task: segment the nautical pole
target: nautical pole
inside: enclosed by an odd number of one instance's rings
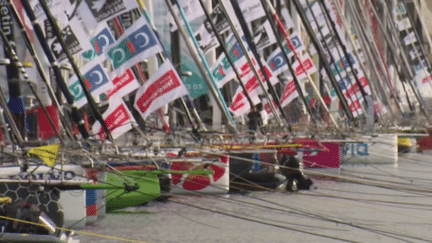
[[[349,56],[347,49],[340,36],[336,28],[336,25],[334,21],[331,17],[329,12],[324,1],[325,0],[322,0],[317,2],[317,3],[323,11],[327,17],[326,21],[328,25],[330,25],[334,35],[335,35],[341,47],[343,54],[345,57],[348,63],[355,80],[355,82],[358,86],[362,96],[365,100],[367,95],[361,83],[357,74],[354,70],[354,64],[353,64],[351,59]],[[366,101],[366,103],[366,108],[368,105]],[[338,54],[339,52],[339,48],[337,48],[338,50]],[[311,7],[308,4],[309,8]],[[360,60],[357,61],[360,62]],[[349,77],[348,74],[347,77]],[[327,21],[328,18],[328,23]]]
[[[267,73],[265,70],[253,39],[248,27],[246,21],[236,0],[231,0],[231,4],[233,8],[242,30],[246,38],[246,42],[250,48],[252,52],[255,57],[262,74],[266,80],[268,88],[282,115],[285,119],[288,125],[288,129],[292,134],[292,129],[288,118],[286,114],[281,106],[279,98],[276,93],[272,84],[271,83]],[[227,11],[223,0],[219,0],[219,4],[220,3],[227,19],[237,40],[241,47],[247,59],[251,69],[256,77],[268,101],[268,103],[277,121],[281,127],[284,127],[284,124],[281,119],[275,108],[265,87],[261,77],[254,65],[251,57],[243,42],[243,41],[239,34],[236,30]]]
[[[20,61],[12,45],[11,45],[2,29],[0,27],[0,35],[4,45],[6,53],[8,54],[10,59],[15,67],[24,78],[24,81],[28,83],[30,87],[41,107],[51,126],[55,132],[58,138],[63,142],[63,140],[53,121],[49,115],[48,112],[44,106],[39,96],[32,85],[28,82],[31,82],[27,73],[27,72]]]
[[[232,68],[247,99],[251,107],[255,106],[254,105],[252,100],[248,92],[247,93],[247,89],[241,79],[240,73],[239,73],[237,68],[235,68],[235,65],[233,60],[227,49],[225,44],[222,38],[218,32],[207,9],[204,5],[203,0],[198,0],[206,16],[207,20],[210,24],[211,28],[217,39],[223,52],[225,55]]]
[[[197,111],[192,101],[186,96],[184,97],[180,97],[180,102],[182,106],[186,113],[187,117],[193,128],[194,130],[193,120],[191,115],[189,111],[189,107],[192,111],[199,125],[203,131],[207,130],[205,126],[202,121],[201,117],[199,116]],[[142,9],[143,14],[147,20],[159,41],[161,44],[160,38],[157,31],[156,26],[155,26],[143,0],[137,0]],[[162,63],[165,62],[165,56],[168,56],[167,55],[164,51],[164,55],[160,53],[157,54],[157,56]],[[182,77],[182,73],[178,69],[179,76]],[[173,62],[175,66],[175,62],[173,61]],[[180,50],[180,48],[177,49]]]
[[[72,140],[76,140],[75,136],[72,133],[68,123],[67,124],[66,118],[53,90],[49,80],[46,75],[43,67],[36,53],[34,46],[30,40],[30,38],[25,30],[24,25],[22,21],[14,4],[11,4],[11,8],[17,24],[21,31],[21,36],[24,38],[26,46],[31,55],[36,66],[38,72],[42,80],[46,86],[51,99],[57,109],[61,121],[68,137]],[[44,113],[52,124],[51,118],[46,114],[46,109],[43,106]],[[42,103],[39,101],[40,105]]]
[[[324,109],[337,129],[339,129],[339,127],[332,115],[327,107],[318,90],[312,79],[304,66],[299,55],[295,49],[295,48],[279,17],[272,4],[269,0],[265,0],[266,4],[265,4],[264,5],[264,0],[261,0],[265,11],[267,15],[271,15],[275,21],[277,25],[279,31],[285,38],[287,42],[287,45],[291,50],[298,61],[300,66],[305,73],[308,80],[311,85],[316,93],[318,94],[318,98]],[[268,17],[273,29],[273,31],[277,31],[275,29],[274,22],[270,21],[270,17]],[[290,70],[292,72],[293,76],[295,76],[295,72]],[[267,5],[268,9],[264,8]],[[307,103],[305,103],[307,108],[308,107]],[[289,66],[289,61],[288,64]]]
[[[16,122],[21,133],[24,138],[26,138],[25,109],[25,105],[23,100],[21,97],[21,88],[19,82],[13,82],[20,79],[20,73],[14,65],[9,64],[5,66],[6,72],[7,82],[9,90],[9,97],[8,106],[12,114],[14,119],[9,122]],[[0,26],[8,42],[15,43],[15,37],[14,28],[13,17],[10,10],[10,1],[1,1],[1,7],[0,18],[1,16]],[[3,48],[5,52],[8,51],[4,48]],[[13,43],[14,47],[12,48],[17,48]]]
[[[421,39],[419,35],[417,30],[414,25],[414,21],[409,11],[406,11],[409,20],[411,25],[411,27],[416,38],[421,52],[424,57],[425,63],[424,63],[421,59],[418,50],[415,45],[412,41],[410,45],[415,54],[415,58],[417,59],[422,70],[426,75],[429,75],[427,71],[431,71],[431,64],[430,64],[425,51],[421,42]],[[390,18],[390,22],[395,31],[397,31],[396,25],[394,22],[393,18]],[[388,13],[388,6],[384,1],[383,3],[385,11]],[[402,30],[407,33],[408,36],[409,34],[408,29]],[[404,8],[406,9],[406,4],[403,3],[403,1],[400,3],[404,4]],[[426,63],[428,70],[424,70],[425,68],[425,64]],[[432,88],[432,84],[429,80],[429,84]]]
[[[61,32],[59,28],[55,22],[55,20],[52,14],[47,5],[46,0],[39,0],[40,3],[47,17],[47,19],[52,27],[54,35],[55,35],[60,43],[65,54],[71,65],[73,70],[79,81],[95,118],[99,121],[105,132],[109,141],[114,142],[113,138],[110,131],[105,122],[102,116],[98,110],[95,102],[91,94],[86,85],[83,77],[72,56],[69,51],[65,42],[62,36],[61,37]]]
[[[398,95],[392,83],[391,84],[391,79],[389,75],[386,71],[387,69],[382,59],[379,57],[377,44],[371,34],[369,36],[369,40],[364,39],[368,37],[367,33],[371,32],[366,32],[365,28],[361,26],[361,23],[359,15],[352,5],[352,3],[348,1],[348,6],[353,16],[352,22],[360,41],[365,48],[364,49],[369,59],[373,62],[371,65],[376,71],[378,75],[379,69],[378,71],[378,66],[382,73],[386,78],[386,83],[394,98],[395,104],[400,114],[404,113],[403,112],[397,100]],[[390,103],[391,98],[386,92],[381,92]],[[383,84],[379,82],[378,85],[382,87],[380,88],[384,91]],[[390,107],[391,111],[393,108],[391,105]],[[373,64],[377,61],[377,65]],[[401,74],[398,72],[399,76]]]
[[[368,77],[368,80],[372,80],[371,75],[370,77],[370,72],[367,71],[365,66],[363,62],[361,60],[359,52],[357,49],[353,39],[349,35],[349,40],[353,49],[355,55],[359,61],[359,65],[364,74]],[[344,14],[338,1],[336,0],[332,0],[333,5],[335,6],[338,13],[342,20],[342,23],[345,31],[348,36],[351,31],[348,25],[348,22],[344,15]],[[369,83],[371,87],[371,91],[378,100],[380,97],[375,89],[375,82],[369,82]],[[381,83],[383,82],[381,76],[376,74],[379,74],[377,68],[374,64],[373,67],[375,69],[376,73],[374,71],[374,75],[379,81]],[[361,45],[364,50],[364,52],[367,52],[366,47],[367,49],[367,47],[361,44]],[[356,34],[357,38],[360,39],[360,32],[359,34],[357,30]],[[390,111],[394,117],[393,111],[392,107]],[[381,107],[377,106],[379,107],[377,108],[381,110]],[[359,39],[359,44],[360,44],[360,40]]]
[[[295,84],[297,92],[299,93],[300,98],[303,102],[306,108],[306,109],[314,122],[317,122],[316,117],[314,116],[312,111],[306,100],[299,80],[295,74],[295,71],[291,64],[290,59],[289,61],[288,55],[285,51],[285,47],[284,47],[279,35],[276,27],[273,21],[271,21],[271,15],[266,7],[265,1],[261,0],[261,3],[267,17],[271,26],[273,32],[276,38],[276,41],[280,50],[281,50],[283,54],[283,58],[284,58],[286,62]],[[310,74],[305,73],[308,75]]]
[[[223,113],[227,119],[231,130],[236,133],[236,126],[234,121],[224,101],[220,90],[215,87],[217,87],[215,83],[210,74],[210,70],[208,65],[202,52],[200,51],[198,43],[194,41],[195,48],[193,47],[179,18],[177,15],[171,2],[171,0],[165,0],[169,10],[175,21],[177,25],[178,29],[183,37],[186,44],[202,76],[207,83],[210,91],[214,97],[221,111],[225,111]],[[183,11],[180,6],[178,6],[183,19],[187,24],[187,21],[184,15]],[[191,33],[190,26],[186,25],[190,31]],[[200,56],[202,61],[202,65],[200,62]],[[201,54],[198,56],[197,52]],[[192,33],[189,34],[193,37]],[[173,1],[177,2],[176,0]]]
[[[314,46],[318,53],[320,63],[323,63],[323,65],[327,75],[339,98],[341,103],[344,110],[347,115],[348,119],[353,120],[354,118],[350,108],[343,94],[340,89],[336,80],[332,72],[329,64],[325,58],[324,59],[325,54],[320,46],[318,41],[307,19],[307,18],[303,12],[300,2],[297,0],[293,0],[293,2],[308,33]],[[290,1],[286,0],[286,5],[289,5]]]
[[[411,79],[415,76],[414,75],[411,69],[405,53],[402,51],[400,53],[402,57],[402,61],[406,68],[405,70],[408,72],[408,79],[407,81],[411,87],[415,96],[419,103],[421,111],[423,112],[426,118],[430,118],[429,117],[424,105],[424,101],[421,96],[417,91],[413,84]],[[379,27],[383,33],[384,36],[387,42],[391,48],[393,53],[394,52],[397,53],[397,52],[396,48],[392,45],[390,39],[385,31],[385,29],[381,21],[378,17],[376,17],[377,22]],[[379,16],[378,15],[374,5],[368,0],[365,1],[369,4],[370,8],[375,16]],[[398,38],[395,38],[398,45],[403,48],[403,47]],[[392,56],[395,56],[394,55],[392,52]]]
[[[315,14],[307,1],[306,0],[306,5],[311,14],[312,17],[317,26],[318,32],[322,39],[322,43],[323,47],[327,50],[327,53],[330,59],[330,62],[333,63],[336,73],[340,80],[344,83],[344,79],[342,75],[337,66],[336,60],[333,55],[324,37],[325,37],[316,18]],[[344,87],[347,89],[348,97],[353,105],[354,109],[358,117],[360,114],[355,107],[355,101],[351,95],[347,87]],[[329,26],[329,24],[326,17],[324,17],[326,24],[329,29],[331,35],[335,36],[335,35],[339,37],[338,34],[335,28],[331,31],[332,30]],[[348,81],[351,86],[356,99],[359,100],[356,94],[355,89],[348,74],[348,70],[346,70],[347,75],[346,76]],[[335,48],[337,50],[338,58],[343,59],[344,57],[340,52],[340,50],[336,43]],[[351,63],[350,59],[347,53],[344,53],[345,57],[349,62],[350,68],[353,74],[353,67]],[[342,47],[343,44],[340,38],[338,39],[339,45]],[[358,83],[359,87],[364,91],[359,81]],[[318,1],[314,3],[321,7]],[[327,15],[328,19],[331,17]],[[357,78],[356,74],[353,75]],[[359,104],[362,109],[360,102]],[[323,13],[322,7],[321,10]]]
[[[65,81],[62,76],[59,65],[56,61],[52,52],[45,39],[42,28],[37,21],[34,13],[28,1],[21,1],[24,9],[27,15],[32,22],[33,28],[38,39],[42,47],[47,58],[50,63],[55,76],[57,84],[60,88],[72,110],[72,117],[84,139],[86,139],[90,136],[85,126],[84,120],[83,120],[82,115],[78,110],[73,97],[70,93],[68,89]]]

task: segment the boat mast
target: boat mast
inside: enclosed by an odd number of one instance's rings
[[[306,29],[316,50],[317,50],[320,61],[323,65],[327,75],[339,98],[343,108],[349,120],[354,120],[354,117],[348,104],[331,70],[330,66],[328,62],[324,57],[325,55],[313,31],[311,26],[307,19],[299,1],[297,0],[292,0]],[[285,0],[287,5],[291,2],[286,0]]]
[[[55,76],[57,84],[60,88],[66,99],[66,100],[72,109],[72,117],[78,128],[83,138],[86,139],[90,136],[85,126],[84,119],[83,121],[82,113],[78,110],[73,98],[68,89],[65,81],[61,73],[60,68],[48,44],[45,39],[42,28],[37,21],[34,13],[28,1],[21,1],[24,9],[27,15],[32,23],[35,33],[51,66]]]
[[[176,23],[177,26],[190,52],[192,57],[197,65],[198,68],[202,76],[206,82],[220,109],[228,121],[229,127],[235,134],[237,132],[235,123],[224,101],[221,93],[213,79],[210,73],[210,70],[207,62],[202,52],[199,48],[199,46],[195,39],[185,16],[182,9],[179,5],[176,0],[174,0],[178,7],[183,20],[188,28],[189,33],[194,41],[195,49],[187,35],[182,23],[176,13],[172,4],[169,0],[165,0],[167,6]],[[197,51],[199,53],[198,57]],[[202,62],[201,64],[200,57]]]
[[[298,78],[295,74],[295,71],[288,57],[288,55],[285,51],[285,48],[280,38],[282,38],[282,37],[278,35],[277,27],[276,27],[274,22],[272,21],[271,20],[271,15],[268,11],[266,7],[266,2],[262,0],[261,1],[261,3],[267,17],[271,26],[273,32],[276,38],[276,41],[279,49],[282,51],[285,62],[286,62],[295,84],[297,92],[299,93],[300,98],[303,102],[306,108],[306,109],[314,122],[317,123],[317,120],[312,111],[310,106],[308,104],[304,95],[300,82]],[[330,112],[329,115],[331,116]]]
[[[241,77],[239,72],[235,65],[233,60],[226,47],[226,45],[223,40],[221,36],[218,32],[207,9],[204,5],[203,1],[202,0],[198,0],[203,10],[209,24],[210,24],[211,28],[219,43],[223,53],[224,53],[234,72],[245,95],[250,105],[250,108],[254,106],[253,102],[244,84],[241,80]]]
[[[292,129],[289,120],[281,106],[279,98],[276,93],[265,70],[253,39],[248,27],[246,21],[236,0],[232,0],[230,1],[240,25],[241,28],[246,39],[246,42],[254,55],[264,78],[266,80],[268,88],[282,115],[285,119],[288,125],[288,130],[292,133]],[[225,5],[222,0],[219,0],[219,4],[220,3],[234,34],[244,53],[247,59],[251,69],[256,77],[268,101],[268,103],[280,126],[284,128],[284,124],[281,119],[276,109],[271,101],[270,97],[265,87],[261,77],[254,65],[251,57],[238,32],[235,28],[229,15]]]
[[[66,55],[68,60],[71,65],[73,70],[79,81],[95,118],[99,121],[105,132],[109,141],[114,142],[113,138],[110,131],[105,122],[102,116],[98,110],[95,102],[90,92],[85,84],[85,82],[81,73],[69,51],[65,42],[62,36],[59,28],[55,22],[55,20],[50,10],[47,5],[46,0],[39,0],[40,3],[46,15],[48,21],[52,27],[54,35],[56,36],[61,45],[63,50]]]

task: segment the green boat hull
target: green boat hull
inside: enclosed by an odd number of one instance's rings
[[[146,204],[146,203],[159,197],[161,192],[160,188],[160,184],[157,173],[147,173],[143,175],[142,171],[136,171],[132,170],[130,171],[122,171],[122,174],[126,177],[132,178],[136,186],[135,188],[108,189],[106,192],[106,204],[107,212],[135,206],[140,206]],[[125,187],[125,182],[122,177],[112,173],[107,173],[107,178],[106,183],[110,185],[117,185],[121,187]]]

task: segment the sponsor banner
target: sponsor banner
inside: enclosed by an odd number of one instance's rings
[[[69,52],[72,56],[75,55],[81,54],[83,51],[91,49],[90,42],[87,35],[79,21],[78,18],[72,18],[69,22],[61,31],[61,35],[66,45]],[[55,37],[50,25],[47,20],[45,22],[45,30],[46,38],[51,49],[56,59],[60,63],[67,60],[67,56],[62,47],[60,42],[57,37]]]
[[[181,6],[184,14],[185,14],[186,18],[189,22],[191,22],[205,15],[205,14],[201,7],[200,3],[196,0],[178,0],[179,6]],[[169,22],[171,27],[170,30],[172,32],[176,31],[178,27],[174,20],[174,18],[170,15],[169,16],[170,18]],[[174,6],[174,9],[177,15],[177,16],[181,16],[177,6]],[[181,17],[180,20],[183,24],[183,20]]]
[[[422,69],[418,72],[416,74],[414,78],[414,79],[416,82],[420,92],[424,90],[427,89],[429,90],[431,88],[432,76],[427,70],[427,68],[423,68],[425,69]]]
[[[77,1],[73,4],[68,0],[61,1],[57,0],[49,0],[45,1],[52,15],[59,21],[64,24],[66,24],[69,20],[69,16],[71,19]],[[32,9],[37,21],[40,23],[44,22],[47,18],[41,4],[40,4],[39,0],[31,0],[30,5]]]
[[[202,158],[200,158],[201,162],[182,160],[172,160],[170,168],[172,170],[182,170],[192,171],[207,168],[214,171],[214,174],[208,175],[182,174],[172,174],[171,187],[170,193],[177,194],[187,194],[192,192],[190,191],[198,191],[202,193],[227,193],[229,189],[229,155],[221,155],[217,156],[209,155]],[[172,157],[177,158],[177,153],[173,154],[169,154],[168,158]]]
[[[253,37],[255,43],[258,50],[260,50],[266,47],[275,43],[276,43],[276,39],[275,35],[274,35],[269,21],[267,19],[255,32]]]
[[[283,8],[281,11],[281,20],[286,30],[291,30],[295,28],[294,22],[292,20],[292,18],[291,18],[287,8]]]
[[[413,43],[417,42],[417,38],[416,37],[415,32],[411,32],[408,34],[404,37],[403,36],[403,41],[406,46],[407,46]]]
[[[242,77],[242,81],[245,85],[246,89],[254,104],[258,104],[260,101],[258,95],[262,93],[263,91],[256,77],[253,73],[248,62],[240,68]],[[244,93],[242,88],[239,87],[233,97],[233,102],[229,108],[232,113],[236,116],[239,116],[250,110],[250,106]],[[266,64],[264,67],[266,73],[270,80],[271,84],[277,84],[278,80],[272,73],[269,67]],[[265,87],[267,89],[267,84],[262,71],[258,69],[258,72]],[[257,61],[254,61],[255,66]]]
[[[268,117],[269,118],[275,117],[274,116],[274,115],[270,106],[270,103],[266,100],[268,99],[263,99],[263,109]],[[280,111],[276,101],[272,99],[271,100],[271,101],[278,114],[280,114]]]
[[[220,88],[225,84],[235,77],[235,73],[232,68],[228,59],[223,52],[221,53],[216,62],[211,68],[213,77],[219,88]],[[227,44],[228,53],[236,66],[243,65],[248,62],[240,45],[236,40],[232,34],[228,39]],[[245,38],[243,35],[243,41]],[[248,53],[253,56],[250,52]],[[243,43],[247,46],[245,42]]]
[[[206,21],[200,26],[200,27],[198,31],[195,33],[195,37],[201,49],[205,54],[217,47],[219,46],[219,43],[211,27],[210,22]]]
[[[133,117],[123,100],[119,98],[112,102],[110,102],[109,108],[103,113],[103,118],[112,136],[114,140],[128,131],[133,128],[132,124],[134,121]],[[101,140],[106,140],[107,136],[104,129],[98,121],[93,125],[92,132]]]
[[[261,0],[239,0],[238,2],[243,15],[247,23],[248,22],[249,23],[257,19],[265,16],[265,13],[260,1]],[[237,16],[235,15],[230,15],[233,16]]]
[[[389,164],[393,164],[397,163],[398,158],[397,141],[397,134],[379,134],[378,136],[374,135],[374,136],[361,135],[356,138],[357,142],[352,142],[348,141],[344,142],[341,142],[342,150],[341,162],[345,163],[372,163]]]
[[[293,79],[292,79],[290,80],[289,80],[281,97],[281,98],[280,102],[282,107],[284,107],[288,105],[290,103],[297,97],[300,95],[296,89],[295,83]]]
[[[401,31],[406,30],[412,27],[412,26],[408,17],[406,18],[405,18],[398,22],[397,23],[398,30]]]
[[[159,108],[164,105],[182,96],[187,95],[187,90],[180,78],[176,72],[171,62],[167,61],[163,64],[162,64],[153,76],[137,91],[136,98],[134,106],[144,119],[151,113]]]
[[[134,91],[140,87],[140,84],[133,73],[132,69],[127,69],[122,75],[113,77],[111,80],[114,86],[113,88],[108,90],[106,94],[108,99],[110,99],[113,97],[123,97],[129,94]]]
[[[288,68],[286,61],[284,57],[284,53],[279,49],[281,48],[277,48],[269,57],[267,60],[268,65],[270,66],[271,70],[276,76],[289,69]],[[291,36],[291,41],[297,53],[301,52],[304,48],[304,45],[300,37],[297,32],[294,32]],[[289,49],[286,43],[284,44],[285,54],[286,52],[288,57],[291,61],[292,65],[295,59],[294,57],[293,59],[294,53],[290,48]]]
[[[115,43],[107,47],[106,50],[107,59],[111,61],[114,75],[121,75],[128,68],[145,59],[163,51],[163,49],[150,26],[144,17],[142,17],[129,28],[125,32]]]
[[[88,30],[92,30],[100,23],[106,21],[111,18],[122,13],[126,12],[139,7],[137,1],[112,0],[108,1],[106,0],[82,0],[77,9],[77,13],[79,14],[82,19]]]
[[[92,96],[98,96],[109,89],[114,87],[103,66],[99,63],[95,65],[93,63],[89,63],[82,68],[82,72],[85,83]],[[84,92],[82,87],[77,77],[73,75],[73,77],[69,79],[68,86],[69,90],[73,96],[77,106],[79,108],[83,106],[87,103],[87,99]]]
[[[210,15],[212,21],[218,34],[220,35],[224,33],[230,29],[230,26],[228,22],[223,13],[223,10],[220,4],[219,3],[215,5],[211,14]],[[204,24],[208,24],[208,20],[207,18],[204,22]]]
[[[84,52],[83,52],[82,56],[86,59],[91,61],[94,57],[99,56],[106,50],[106,47],[114,43],[115,41],[114,36],[111,31],[110,28],[106,22],[102,22],[104,23],[99,24],[97,28],[94,30],[90,40],[92,47],[91,49]]]
[[[251,107],[243,90],[240,86],[234,95],[233,101],[229,108],[229,109],[234,115],[235,116],[240,116],[244,114],[249,111]],[[256,94],[255,96],[250,96],[254,105],[255,105],[261,102],[259,98]]]

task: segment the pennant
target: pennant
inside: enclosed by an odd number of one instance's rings
[[[150,26],[144,17],[142,17],[124,32],[126,33],[113,44],[107,47],[106,50],[107,59],[111,61],[113,68],[113,75],[121,75],[128,68],[145,59],[163,51],[163,49]]]
[[[255,32],[253,37],[255,43],[258,50],[264,49],[264,48],[276,43],[276,39],[275,35],[274,35],[269,21],[267,19]]]
[[[133,117],[126,105],[122,99],[118,97],[117,99],[113,99],[108,109],[103,113],[103,118],[114,140],[119,137],[125,133],[133,128],[132,124],[134,123]],[[92,131],[101,141],[106,140],[107,136],[104,129],[98,121],[93,126]]]
[[[294,80],[292,79],[290,80],[289,80],[285,88],[280,101],[282,107],[284,107],[288,105],[290,103],[297,97],[299,96],[299,93],[297,91]]]
[[[144,83],[137,92],[134,106],[145,120],[149,114],[164,105],[178,98],[187,94],[187,90],[174,68],[170,61],[165,61],[159,68],[146,83]]]
[[[110,28],[106,22],[104,22],[98,25],[98,26],[93,32],[90,38],[90,42],[92,47],[91,49],[84,52],[83,52],[82,56],[88,60],[92,61],[94,57],[102,55],[107,46],[112,45],[115,41],[114,36],[111,32]]]
[[[47,0],[46,3],[51,13],[56,19],[58,21],[64,24],[67,24],[69,20],[69,17],[72,18],[72,14],[75,8],[76,0],[74,4],[73,4],[68,0],[61,1],[57,0]],[[47,18],[41,4],[40,4],[39,0],[30,0],[30,5],[36,18],[36,19],[39,23],[43,23]]]
[[[198,42],[199,45],[204,54],[208,53],[210,51],[219,46],[219,43],[211,27],[210,22],[207,21],[202,24],[199,29],[195,34],[195,37]]]
[[[122,13],[126,12],[139,7],[137,1],[129,1],[131,0],[126,1],[120,0],[83,0],[80,4],[77,9],[77,13],[79,14],[87,28],[87,29],[91,30],[95,28],[98,24],[111,18]]]
[[[264,8],[262,6],[260,0],[239,0],[239,5],[243,15],[247,23],[248,22],[249,23],[257,19],[265,16]],[[235,15],[230,15],[233,16],[237,16]]]
[[[415,42],[417,42],[417,39],[414,31],[411,32],[404,37],[403,40],[404,44],[407,46]]]
[[[61,34],[64,41],[69,52],[72,56],[80,54],[86,50],[91,49],[91,47],[89,39],[77,18],[73,18],[61,31]],[[67,56],[62,47],[60,42],[51,31],[46,31],[46,37],[49,45],[56,59],[60,63],[67,60]],[[51,26],[49,25],[48,21],[45,21],[45,26],[46,30],[50,30]]]
[[[224,87],[222,86],[231,80],[231,79],[235,78],[235,74],[232,68],[228,59],[223,52],[221,53],[216,62],[211,68],[213,77],[219,88]],[[228,36],[227,46],[228,52],[233,61],[235,66],[243,65],[248,62],[240,45],[236,40],[232,34],[229,38]],[[245,40],[245,36],[243,36],[243,40]]]
[[[107,91],[108,89],[113,88],[113,85],[105,70],[98,61],[96,65],[92,62],[87,64],[82,68],[82,72],[84,80],[86,85],[93,97],[99,96],[102,93]],[[77,77],[75,75],[69,79],[68,86],[70,91],[73,96],[77,106],[79,108],[83,106],[87,103],[87,99],[84,92],[82,87]]]
[[[223,10],[220,4],[218,3],[213,7],[213,11],[211,12],[210,17],[213,23],[218,34],[221,35],[230,29],[230,26],[225,16],[224,15]],[[207,18],[204,22],[205,25],[209,21]]]
[[[103,94],[100,96],[104,95],[105,99],[110,99],[113,97],[123,97],[129,94],[134,91],[140,87],[140,83],[139,82],[136,78],[131,69],[127,69],[121,76],[117,76],[111,79],[114,86],[111,90],[110,88],[105,95]]]
[[[184,14],[185,14],[186,18],[189,22],[191,22],[205,15],[205,14],[201,7],[200,3],[196,0],[178,0],[179,6],[181,6]],[[170,16],[169,22],[171,27],[170,30],[172,32],[176,31],[178,27],[174,20],[174,19],[170,14],[169,18]],[[179,13],[178,7],[174,6],[174,9],[178,17],[179,15],[180,17],[180,11]],[[181,17],[180,21],[183,23],[183,19]]]
[[[38,157],[44,161],[44,162],[50,166],[54,166],[56,161],[57,156],[59,152],[60,146],[59,144],[55,145],[49,145],[37,147],[32,149],[27,152],[28,156],[33,155],[37,156]]]
[[[251,107],[243,90],[240,86],[235,93],[233,97],[233,101],[229,108],[229,109],[234,115],[235,116],[240,116],[244,114],[249,111],[250,111]],[[260,98],[256,95],[254,96],[250,96],[254,105],[260,103]]]
[[[397,22],[397,26],[399,31],[401,31],[411,28],[412,26],[410,22],[409,18],[406,18],[402,19],[403,20]]]

